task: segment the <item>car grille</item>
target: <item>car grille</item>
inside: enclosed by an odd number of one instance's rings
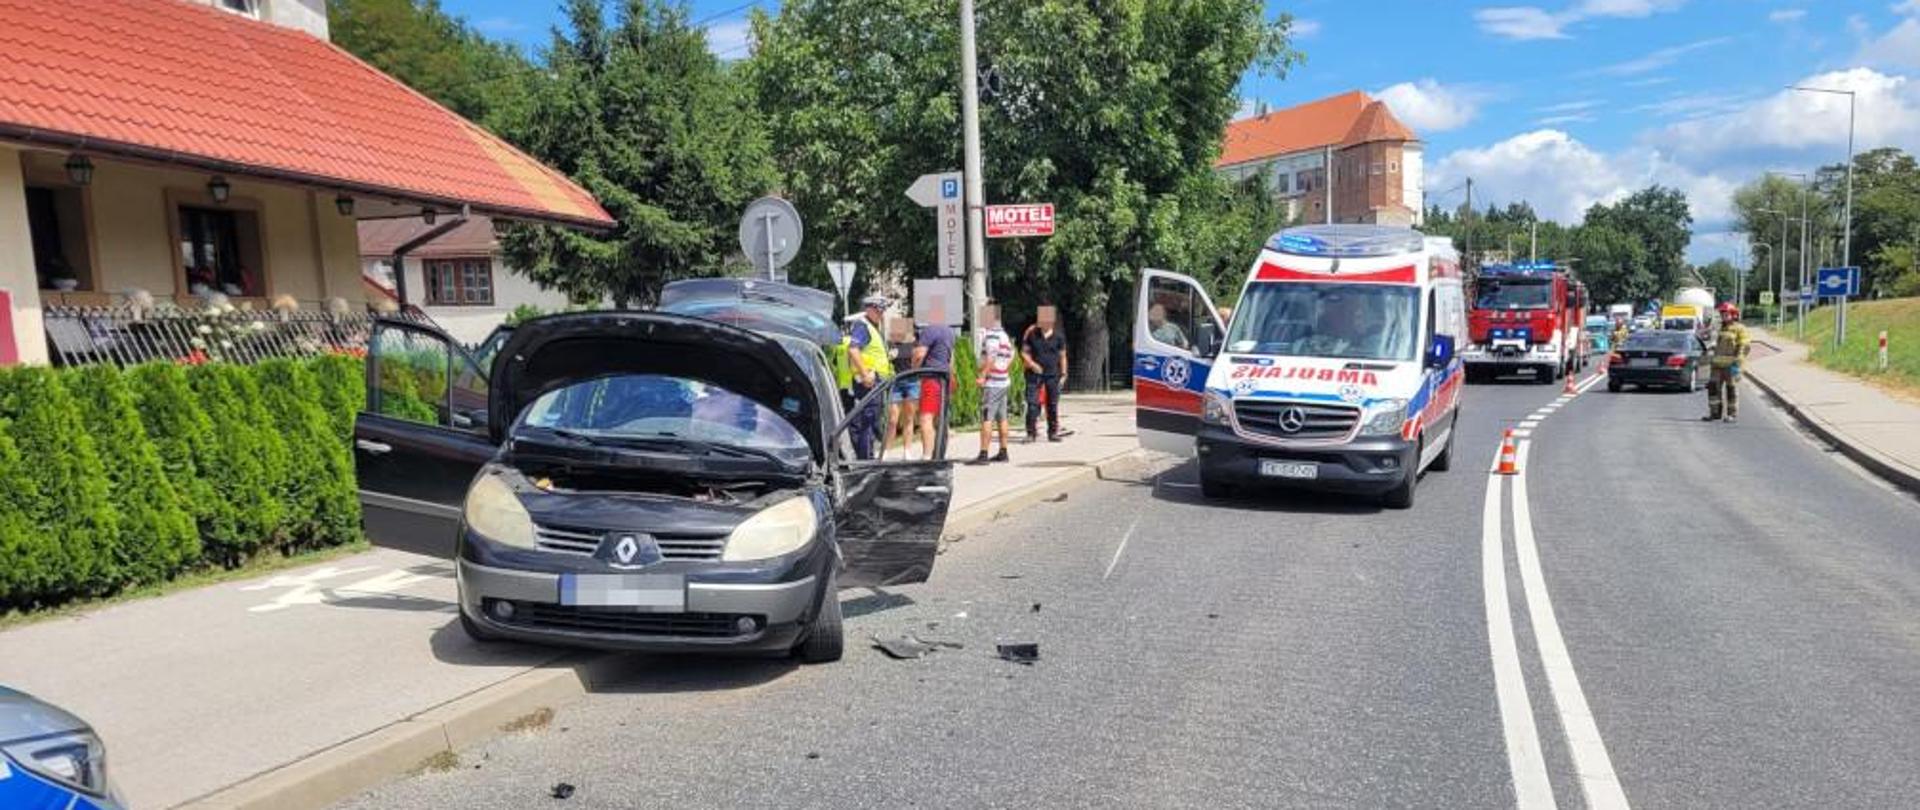
[[[585,556],[591,556],[598,548],[608,531],[546,524],[535,524],[535,544],[539,550]],[[696,561],[718,561],[721,557],[726,541],[724,536],[651,533],[660,550],[663,560]]]
[[[1235,403],[1236,420],[1243,431],[1290,440],[1320,440],[1344,438],[1354,430],[1360,418],[1360,411],[1354,407],[1279,401],[1243,400]],[[1303,421],[1299,428],[1291,432],[1282,427],[1282,421],[1288,410],[1298,408]]]
[[[738,636],[736,623],[743,614],[697,613],[641,613],[615,608],[578,607],[539,603],[515,602],[514,616],[504,624],[531,629],[639,635],[717,638]],[[764,616],[753,616],[757,628],[765,625]]]

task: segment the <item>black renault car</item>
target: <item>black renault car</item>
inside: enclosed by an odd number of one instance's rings
[[[1619,346],[1613,347],[1609,357],[1607,386],[1610,392],[1620,392],[1627,385],[1646,387],[1662,387],[1697,393],[1709,371],[1706,345],[1692,331],[1676,330],[1643,330],[1632,334]]]
[[[652,651],[790,652],[809,662],[836,660],[843,646],[838,588],[922,582],[929,576],[951,497],[950,461],[855,460],[845,436],[847,424],[816,325],[833,322],[810,291],[762,282],[732,281],[678,300],[681,311],[571,313],[534,319],[511,330],[483,370],[440,331],[414,323],[380,322],[369,343],[367,405],[355,424],[355,452],[367,533],[378,544],[451,553],[457,561],[461,622],[472,637]]]

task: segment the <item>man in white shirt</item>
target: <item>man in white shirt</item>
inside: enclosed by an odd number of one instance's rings
[[[997,305],[988,305],[982,309],[980,334],[976,346],[980,372],[974,383],[981,388],[980,433],[980,452],[971,463],[976,465],[1008,461],[1010,423],[1008,411],[1008,395],[1010,387],[1010,376],[1016,352],[1010,337],[999,324]],[[990,456],[991,440],[997,423],[1000,446],[999,453]]]

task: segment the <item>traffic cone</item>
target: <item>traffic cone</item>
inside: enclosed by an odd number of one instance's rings
[[[1563,393],[1568,394],[1577,394],[1577,388],[1575,380],[1577,373],[1569,373],[1564,377],[1565,381],[1563,389]]]
[[[1513,430],[1510,428],[1505,431],[1500,451],[1497,475],[1514,475],[1518,474],[1517,461],[1517,450],[1514,439]]]

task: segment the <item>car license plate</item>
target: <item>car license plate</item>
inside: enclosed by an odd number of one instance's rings
[[[1658,358],[1644,357],[1638,358],[1631,358],[1628,364],[1632,367],[1656,367],[1660,366],[1662,361]]]
[[[686,606],[684,576],[677,574],[580,574],[562,573],[560,581],[560,603],[565,606],[630,608],[642,612],[685,612]]]
[[[1317,479],[1318,475],[1317,463],[1287,462],[1269,459],[1262,459],[1260,465],[1260,472],[1261,476],[1295,479]]]

